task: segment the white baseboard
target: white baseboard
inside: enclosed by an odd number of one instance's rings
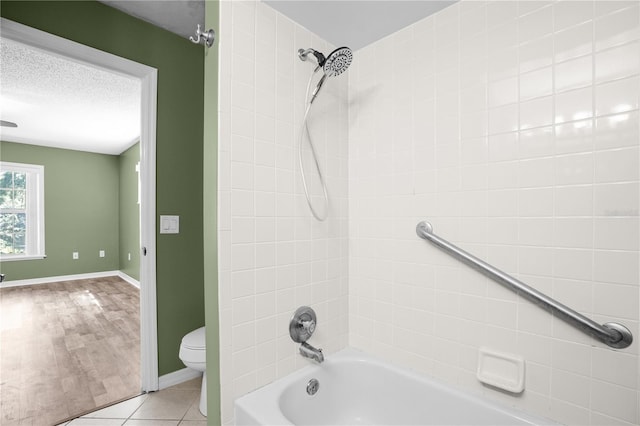
[[[79,274],[48,277],[29,279],[6,281],[0,283],[0,288],[17,287],[19,286],[36,285],[51,283],[55,282],[76,280],[98,278],[113,276],[119,276],[120,271],[104,271],[100,272]]]
[[[202,374],[202,372],[189,368],[185,368],[176,371],[159,377],[159,388],[160,390],[200,377]]]
[[[121,271],[117,271],[117,275],[122,279],[137,288],[140,289],[140,282],[137,280],[128,275]]]

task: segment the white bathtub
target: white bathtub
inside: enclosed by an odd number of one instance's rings
[[[555,423],[460,392],[410,371],[392,366],[354,349],[346,349],[328,356],[325,362],[319,365],[312,365],[235,400],[235,413],[236,425],[448,425],[551,425]],[[310,379],[319,380],[319,389],[313,397],[307,394],[307,385]]]

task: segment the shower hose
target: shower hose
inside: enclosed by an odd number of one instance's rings
[[[315,148],[311,136],[308,125],[308,118],[314,99],[309,100],[309,92],[314,75],[315,75],[320,68],[318,66],[311,76],[307,85],[305,97],[305,101],[307,104],[303,120],[298,147],[298,151],[299,163],[304,191],[307,203],[313,216],[319,221],[323,221],[327,218],[329,210],[329,203],[326,185],[320,166]],[[308,140],[314,162],[322,188],[324,197],[324,210],[323,214],[319,214],[314,207],[310,196],[303,163],[302,148],[303,140],[306,133]]]

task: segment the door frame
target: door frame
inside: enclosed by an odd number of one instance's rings
[[[155,391],[159,389],[158,366],[156,283],[156,133],[157,69],[131,60],[126,59],[4,18],[0,18],[0,36],[82,64],[140,79],[141,85],[140,172],[141,189],[140,224],[140,312],[141,388],[143,392]]]

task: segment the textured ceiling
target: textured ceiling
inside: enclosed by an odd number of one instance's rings
[[[0,87],[1,119],[16,123],[18,128],[0,127],[1,140],[118,155],[128,148],[139,138],[140,132],[141,85],[139,80],[73,61],[3,38],[0,42],[1,59]]]

